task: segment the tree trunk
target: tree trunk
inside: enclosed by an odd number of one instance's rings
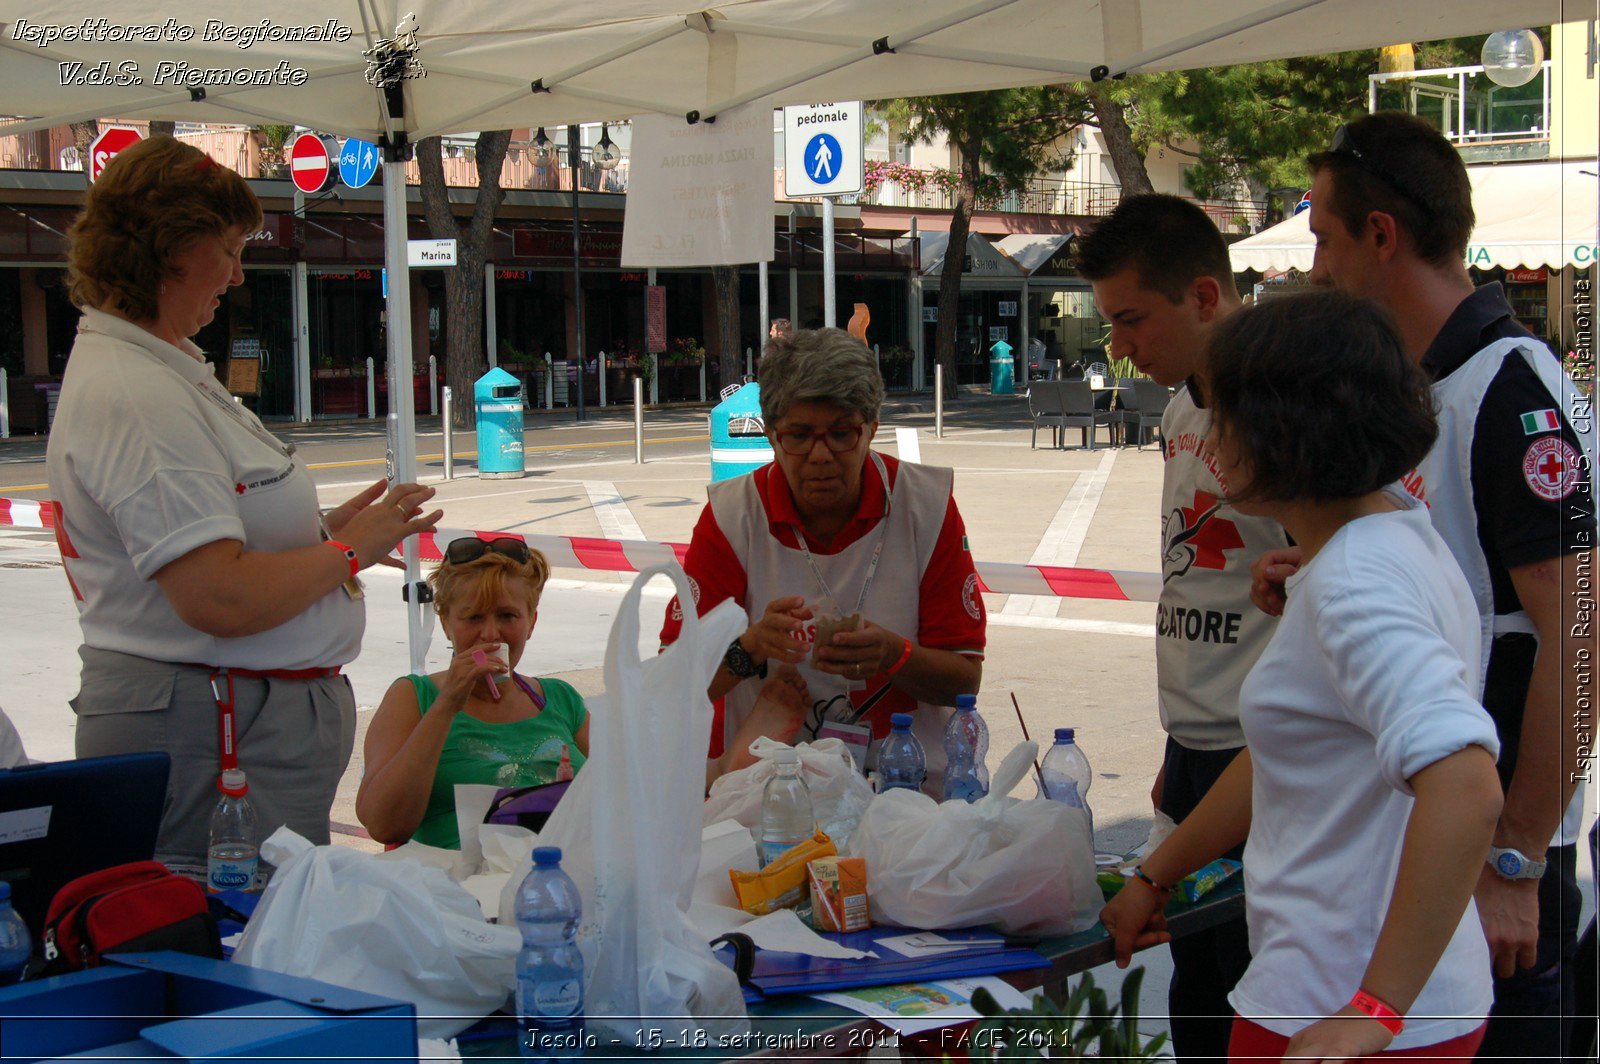
[[[457,239],[457,266],[446,269],[446,381],[456,399],[453,412],[453,427],[465,431],[474,428],[473,385],[489,365],[483,343],[484,266],[491,246],[494,218],[504,195],[499,178],[510,140],[510,130],[480,132],[475,153],[479,184],[471,218],[463,224],[456,219],[450,205],[444,179],[440,137],[429,137],[416,142],[416,153],[421,177],[420,191],[429,231],[434,239]]]
[[[1089,92],[1097,124],[1101,131],[1109,154],[1118,175],[1123,197],[1154,192],[1142,155],[1137,148],[1128,124],[1124,106],[1110,97],[1102,83],[1091,86]]]
[[[935,337],[935,361],[943,368],[945,397],[947,401],[958,397],[955,344],[959,313],[961,280],[972,216],[976,207],[977,183],[981,165],[981,156],[978,143],[974,140],[957,144],[961,157],[958,182],[955,194],[949,236],[941,269],[938,300],[938,318]]]
[[[152,120],[149,124],[149,132],[151,136],[160,135],[175,136],[175,121]]]
[[[71,123],[70,127],[74,137],[74,143],[82,163],[83,170],[87,173],[90,168],[90,144],[99,134],[98,123],[95,119],[87,121]]]
[[[722,265],[713,267],[713,278],[715,289],[717,328],[716,353],[720,370],[720,384],[724,387],[742,380],[744,375],[743,356],[738,346],[740,331],[739,272],[738,266]]]

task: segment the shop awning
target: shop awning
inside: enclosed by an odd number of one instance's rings
[[[1006,277],[1021,278],[1026,274],[1021,267],[980,233],[970,232],[967,241],[967,264],[963,272],[969,276]],[[922,272],[923,276],[935,276],[941,273],[949,240],[948,232],[920,232]]]
[[[1600,223],[1596,221],[1600,187],[1593,160],[1583,161],[1497,164],[1468,167],[1477,224],[1467,250],[1466,265],[1481,269],[1492,268],[1589,266],[1599,261]],[[1311,270],[1315,245],[1308,228],[1309,212],[1303,212],[1229,247],[1235,271]]]
[[[1071,234],[1010,234],[996,241],[996,246],[1018,265],[1025,274],[1032,275],[1048,265],[1061,252],[1072,238]]]

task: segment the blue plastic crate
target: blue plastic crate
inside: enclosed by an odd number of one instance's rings
[[[0,1032],[6,1061],[48,1061],[82,1055],[106,1059],[144,1059],[274,1057],[306,1062],[357,1057],[370,1061],[416,1061],[417,1045],[415,1008],[412,1004],[241,965],[170,952],[111,956],[103,967],[0,989]]]

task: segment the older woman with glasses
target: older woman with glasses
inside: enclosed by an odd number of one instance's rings
[[[582,697],[566,682],[551,678],[529,678],[515,672],[536,623],[539,600],[550,570],[546,558],[517,538],[457,539],[448,545],[444,559],[430,577],[440,623],[455,653],[446,671],[398,679],[386,693],[365,736],[365,770],[357,798],[357,815],[376,841],[394,844],[412,840],[443,848],[460,848],[454,796],[457,783],[520,787],[552,783],[583,766],[588,752],[588,716]]]
[[[915,712],[915,728],[929,757],[929,793],[938,793],[944,764],[942,729],[957,695],[979,690],[986,619],[949,470],[900,462],[871,450],[883,396],[883,382],[869,349],[841,330],[800,331],[769,343],[761,364],[761,407],[776,460],[745,476],[712,485],[684,562],[702,614],[729,597],[749,611],[753,623],[731,644],[709,687],[710,696],[726,699],[712,738],[710,777],[749,763],[748,741],[760,733],[787,741],[835,734],[854,745],[868,765],[895,712]],[[806,691],[799,715],[781,677],[759,684],[773,665],[797,669]],[[680,632],[681,605],[671,603],[661,641],[671,643]],[[854,630],[832,631],[840,618],[859,620]]]

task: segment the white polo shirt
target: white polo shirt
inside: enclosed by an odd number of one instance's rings
[[[61,508],[59,538],[86,645],[157,660],[263,669],[290,669],[342,665],[356,658],[364,628],[364,606],[336,588],[291,620],[271,630],[233,640],[209,636],[184,623],[151,577],[169,562],[218,540],[238,540],[250,551],[284,551],[321,542],[316,491],[311,477],[247,410],[235,403],[192,342],[177,348],[120,317],[86,309],[69,362],[47,450],[47,473],[52,495]]]
[[[1495,726],[1477,700],[1478,620],[1465,579],[1422,505],[1396,488],[1389,495],[1406,509],[1361,517],[1343,526],[1311,561],[1290,578],[1288,601],[1275,633],[1240,692],[1240,714],[1253,763],[1252,822],[1243,858],[1252,963],[1229,998],[1240,1015],[1286,1037],[1343,1007],[1358,989],[1389,906],[1413,800],[1408,780],[1422,769],[1471,745],[1498,754]],[[1429,1045],[1467,1034],[1481,1023],[1491,1003],[1489,954],[1474,904],[1469,902],[1391,1050]]]

